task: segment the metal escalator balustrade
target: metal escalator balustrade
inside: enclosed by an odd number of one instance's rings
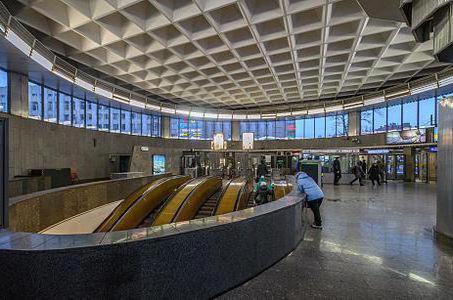
[[[201,177],[192,180],[179,189],[177,193],[172,197],[167,202],[158,214],[152,224],[154,226],[162,225],[177,222],[192,220],[196,215],[203,203],[219,190],[222,184],[222,181],[220,177],[213,177],[209,176],[207,177]]]
[[[195,219],[197,219],[207,217],[214,215],[214,212],[217,206],[219,201],[229,185],[232,181],[233,180],[226,180],[226,179],[222,181],[222,187],[201,206],[195,217]]]
[[[171,176],[154,181],[143,186],[132,193],[103,221],[95,231],[96,232],[105,232],[131,229],[137,227],[152,211],[158,207],[181,185],[188,181],[191,177],[187,176]]]

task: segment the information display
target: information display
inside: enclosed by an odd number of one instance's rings
[[[165,173],[165,164],[166,160],[164,155],[153,155],[153,174],[161,174]]]
[[[226,142],[224,141],[224,137],[223,133],[216,133],[213,138],[212,147],[213,150],[226,150]]]
[[[388,132],[387,135],[386,140],[387,144],[404,144],[425,143],[426,141],[426,129],[415,129],[413,130],[407,130],[396,132]]]
[[[242,135],[242,141],[243,145],[242,149],[245,150],[253,150],[254,144],[254,134],[250,132],[244,132]]]

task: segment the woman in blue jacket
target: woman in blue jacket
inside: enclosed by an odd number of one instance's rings
[[[311,225],[313,228],[322,229],[322,222],[319,208],[322,203],[324,196],[324,194],[320,188],[314,180],[308,175],[304,172],[299,172],[296,176],[297,184],[299,191],[306,194],[306,200],[308,205],[313,213],[315,222]]]

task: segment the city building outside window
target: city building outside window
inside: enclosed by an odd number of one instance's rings
[[[42,86],[29,81],[28,86],[29,110],[28,114],[30,118],[37,119],[42,119]]]
[[[0,69],[0,111],[3,112],[8,112],[8,73]]]

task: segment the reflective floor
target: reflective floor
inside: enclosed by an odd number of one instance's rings
[[[323,188],[327,199],[323,204],[321,211],[323,218],[323,230],[308,229],[303,240],[294,252],[255,278],[241,286],[221,296],[221,298],[285,298],[289,299],[312,298],[378,298],[382,299],[397,298],[426,298],[453,299],[453,246],[434,240],[432,230],[435,219],[436,185],[418,184],[390,183],[381,187],[337,186],[327,185]],[[309,216],[312,221],[311,211]]]

